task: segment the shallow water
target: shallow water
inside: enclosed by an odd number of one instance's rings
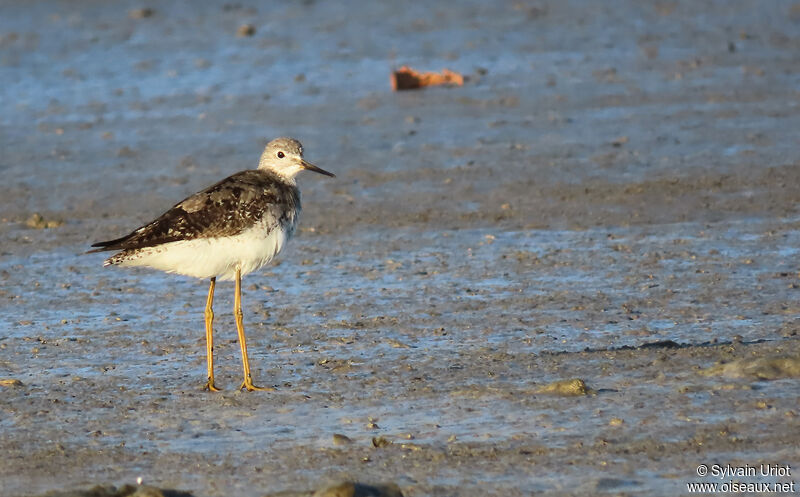
[[[0,378],[19,378],[23,387],[0,387],[0,494],[19,495],[105,483],[147,482],[206,495],[261,495],[285,489],[310,489],[331,478],[398,482],[406,495],[681,494],[699,462],[800,464],[800,455],[787,433],[797,432],[797,378],[753,379],[698,374],[723,360],[797,355],[800,169],[797,165],[798,26],[794,7],[778,2],[673,3],[601,5],[591,2],[419,5],[306,2],[272,6],[204,3],[158,5],[149,19],[130,18],[136,3],[80,4],[48,1],[5,5],[0,20],[0,173]],[[206,370],[202,312],[208,283],[155,272],[101,268],[102,254],[84,255],[91,242],[121,236],[194,191],[255,163],[263,143],[280,134],[301,138],[308,159],[337,174],[337,179],[301,176],[305,208],[299,234],[276,264],[244,279],[245,322],[255,382],[277,388],[266,394],[236,393],[241,367],[232,314],[232,284],[219,283],[215,302],[218,396],[200,391]],[[422,70],[455,69],[470,77],[465,87],[390,93],[389,70],[405,63]],[[585,379],[591,393],[577,398],[541,395],[539,386],[569,378]],[[34,211],[64,225],[39,231],[24,224]],[[244,22],[257,26],[253,37],[234,36]],[[333,433],[347,434],[354,443],[334,446]],[[371,445],[378,435],[393,443],[379,449]]]

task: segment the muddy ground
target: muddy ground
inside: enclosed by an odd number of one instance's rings
[[[396,484],[406,496],[669,495],[687,493],[687,482],[731,480],[696,474],[698,465],[778,464],[799,472],[800,246],[800,5],[787,2],[467,2],[410,6],[394,2],[173,3],[5,2],[0,19],[0,379],[0,495],[18,496],[142,481],[203,496],[257,496],[313,489],[339,480]],[[240,394],[240,360],[232,314],[232,284],[217,285],[217,394],[204,392],[205,348],[202,311],[207,282],[142,270],[103,269],[101,254],[83,255],[92,242],[124,235],[185,196],[235,171],[253,167],[265,142],[281,134],[302,139],[307,158],[338,174],[336,180],[305,173],[300,179],[305,207],[299,233],[277,263],[245,279],[245,319],[255,381],[276,391]],[[465,87],[391,93],[388,73],[403,63],[425,71],[449,68],[469,76]],[[548,394],[546,384],[581,378],[587,390]],[[740,478],[744,483],[797,481],[792,475]]]

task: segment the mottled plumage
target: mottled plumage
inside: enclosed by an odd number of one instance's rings
[[[266,227],[270,230],[281,224],[291,224],[301,207],[299,190],[296,186],[283,183],[278,176],[270,171],[246,170],[235,174],[198,193],[193,194],[174,206],[155,220],[125,236],[114,240],[96,243],[92,247],[103,247],[96,250],[128,250],[139,249],[176,241],[231,236],[240,234],[260,221],[266,221]]]

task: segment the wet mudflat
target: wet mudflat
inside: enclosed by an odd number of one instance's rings
[[[482,2],[420,7],[322,2],[264,7],[245,3],[156,6],[145,15],[140,4],[81,5],[43,2],[4,7],[0,22],[0,76],[4,111],[0,116],[0,378],[11,380],[0,384],[0,494],[16,496],[137,481],[205,496],[257,496],[312,489],[338,480],[397,484],[405,495],[673,495],[686,492],[699,464],[780,464],[800,468],[798,404],[800,195],[798,84],[800,9],[781,2],[673,3],[599,5],[595,2],[486,5]],[[276,392],[242,394],[230,283],[218,284],[216,306],[218,395],[203,392],[205,365],[202,309],[208,283],[154,272],[101,268],[102,256],[82,254],[91,242],[124,234],[185,196],[233,172],[254,166],[264,142],[281,134],[302,139],[307,158],[339,175],[334,181],[308,174],[299,179],[305,207],[299,233],[277,263],[245,279],[244,307],[254,379]],[[447,67],[469,76],[466,86],[391,94],[388,73],[401,63],[432,71]],[[790,481],[797,478],[761,477],[752,481]],[[573,386],[551,392],[554,381]]]

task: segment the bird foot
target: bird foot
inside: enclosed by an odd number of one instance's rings
[[[208,391],[217,392],[221,391],[221,389],[217,388],[215,385],[213,378],[209,378],[203,389]]]
[[[269,387],[261,387],[255,386],[249,378],[245,379],[239,387],[239,390],[245,389],[248,391],[276,391],[275,388]]]

